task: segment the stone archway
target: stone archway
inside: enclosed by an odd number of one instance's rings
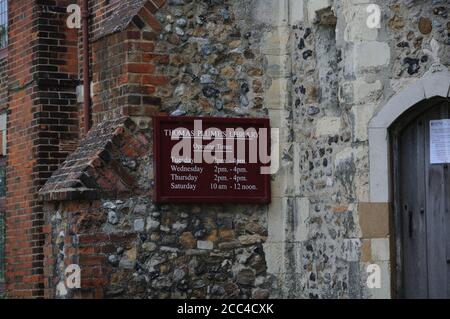
[[[371,213],[376,213],[378,216],[371,216],[370,220],[381,222],[377,219],[381,219],[384,224],[390,224],[392,213],[392,207],[395,200],[393,188],[393,173],[392,160],[393,156],[392,152],[390,130],[395,122],[414,107],[418,108],[426,107],[433,98],[446,98],[450,96],[450,73],[446,67],[435,64],[432,69],[428,72],[420,79],[413,84],[394,96],[378,110],[369,123],[368,131],[369,137],[369,195],[371,206],[378,207],[383,207],[383,213],[377,209],[371,211]],[[399,270],[397,266],[391,267],[399,264],[398,253],[399,243],[396,234],[395,238],[391,236],[388,251],[394,252],[394,246],[396,253],[390,255],[391,270],[396,269],[392,274],[395,279]],[[400,288],[400,281],[398,279],[394,281],[389,281],[396,286],[395,292]]]
[[[370,203],[390,203],[392,199],[390,180],[391,176],[390,167],[390,155],[389,136],[388,129],[394,122],[398,118],[409,109],[420,102],[435,97],[450,97],[450,73],[444,66],[435,71],[430,71],[422,78],[393,97],[384,105],[377,112],[369,123],[369,152],[370,164],[369,168],[370,198]]]

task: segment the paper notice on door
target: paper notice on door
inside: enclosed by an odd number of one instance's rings
[[[436,120],[430,121],[430,160],[431,164],[437,164],[450,163],[450,119],[445,119],[441,120]]]

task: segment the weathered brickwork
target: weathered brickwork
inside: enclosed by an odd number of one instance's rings
[[[95,297],[149,297],[153,298],[228,297],[253,297],[354,298],[390,296],[389,204],[369,204],[368,143],[367,124],[377,108],[408,81],[422,75],[432,62],[424,51],[433,35],[442,41],[443,11],[426,6],[380,4],[390,21],[380,30],[366,28],[366,4],[335,1],[298,1],[291,12],[280,2],[262,1],[258,2],[218,1],[210,2],[170,1],[154,14],[160,25],[141,24],[136,18],[125,30],[99,38],[94,44],[94,110],[96,122],[123,115],[132,116],[143,130],[152,129],[146,118],[156,111],[177,115],[235,115],[269,116],[274,126],[281,128],[282,167],[274,179],[273,205],[265,207],[155,205],[149,196],[104,197],[94,202],[62,202],[49,211],[49,221],[57,210],[58,219],[52,219],[53,248],[58,241],[70,242],[58,249],[75,249],[77,259],[88,250],[100,269],[93,276],[88,269],[90,283],[79,293]],[[135,160],[136,180],[145,193],[152,194],[152,160],[149,152],[148,158]],[[365,286],[367,263],[379,263],[386,278],[381,289],[370,291]],[[75,224],[78,230],[70,234],[89,234],[87,245],[57,237]],[[61,297],[74,297],[73,292],[50,289]],[[79,229],[79,218],[93,224],[93,228]],[[61,281],[65,260],[57,265]],[[411,15],[417,18],[407,22],[402,17]],[[141,109],[140,113],[128,113],[130,109]],[[431,31],[426,19],[434,20]],[[89,204],[97,212],[90,216]],[[147,107],[145,97],[152,99]]]
[[[3,57],[5,58],[0,58],[0,110],[4,110],[7,108],[8,98],[8,88],[7,90],[8,85],[7,68],[7,64],[8,62],[7,57]]]
[[[149,149],[151,137],[149,130],[140,130],[129,120],[105,121],[92,129],[78,150],[69,156],[62,168],[55,173],[40,193],[50,201],[59,200],[61,204],[48,204],[47,223],[52,227],[52,233],[46,242],[48,273],[46,297],[121,297],[160,298],[251,297],[260,298],[268,296],[271,283],[267,275],[262,245],[267,235],[264,218],[258,207],[243,207],[230,213],[231,206],[159,206],[151,202],[153,171],[152,155]],[[72,263],[79,264],[83,271],[82,290],[70,293],[64,288],[65,268]]]
[[[92,88],[92,129],[86,135],[81,124],[84,115],[76,99],[76,87],[83,83],[81,32],[65,29],[66,7],[72,0],[26,1],[10,1],[10,39],[8,63],[0,63],[0,100],[9,108],[6,219],[6,274],[8,294],[14,297],[92,298],[394,298],[395,257],[390,198],[373,196],[370,154],[377,150],[369,135],[369,122],[393,95],[430,74],[447,71],[450,61],[449,1],[281,0],[168,0],[90,1],[90,53]],[[151,118],[154,114],[265,117],[280,131],[280,169],[272,178],[272,203],[268,205],[159,205],[153,202],[154,178]],[[82,270],[81,289],[69,289],[64,285],[67,265],[78,264]],[[382,288],[367,288],[367,265],[375,263],[382,269]],[[381,10],[380,26],[369,28],[367,5],[375,2]]]
[[[7,180],[6,221],[7,238],[6,245],[7,267],[6,274],[8,295],[18,297],[43,297],[43,263],[44,226],[42,204],[38,199],[37,191],[68,154],[76,147],[78,127],[75,90],[77,65],[76,34],[65,27],[65,9],[68,1],[40,1],[38,5],[33,1],[9,1],[9,17],[10,23],[9,36],[8,75],[9,105],[8,146],[9,150]]]
[[[75,176],[79,171],[71,156],[42,190],[42,195],[50,200],[72,199],[78,188],[82,192],[91,187],[102,192],[98,201],[63,201],[59,204],[49,204],[48,222],[52,224],[53,235],[47,239],[47,247],[54,247],[50,256],[59,256],[58,251],[71,252],[63,259],[49,258],[48,296],[71,297],[120,297],[163,298],[224,297],[257,298],[268,297],[272,281],[267,271],[262,244],[267,236],[266,207],[252,206],[237,207],[230,205],[203,206],[155,205],[150,198],[153,192],[153,158],[150,149],[142,156],[118,152],[123,157],[114,159],[127,170],[138,189],[125,185],[129,192],[115,198],[106,193],[118,193],[119,184],[110,178],[113,169],[106,167],[109,183],[92,182],[92,176],[98,175],[99,165],[94,165],[85,170],[88,179]],[[172,5],[168,4],[155,14],[156,24],[140,11],[125,30],[100,36],[93,43],[94,123],[99,123],[81,144],[84,156],[90,156],[84,151],[95,139],[108,140],[94,133],[102,130],[100,125],[115,126],[107,120],[124,115],[132,117],[147,134],[146,143],[151,146],[151,124],[147,121],[154,113],[233,115],[251,114],[265,116],[262,100],[264,90],[262,56],[257,44],[262,36],[248,27],[241,28],[232,21],[245,26],[240,6],[235,3],[178,3]],[[60,278],[59,284],[64,282],[64,267],[73,262],[78,263],[86,271],[81,291],[73,293],[56,287],[54,278]],[[80,157],[76,163],[87,164],[90,160]],[[132,145],[129,137],[125,144]],[[101,155],[102,161],[110,156]]]
[[[0,212],[0,299],[3,298],[5,290],[5,242],[6,238],[5,233],[5,220],[4,211]]]
[[[156,73],[156,64],[168,63],[168,55],[154,53],[154,41],[158,34],[152,31],[142,31],[133,26],[123,32],[114,34],[96,41],[93,47],[93,67],[94,97],[93,102],[94,124],[106,120],[125,115],[150,117],[156,114],[162,100],[154,95],[157,86],[163,85],[169,81],[167,77]]]
[[[91,32],[92,42],[90,50],[92,62],[93,100],[93,124],[123,115],[132,116],[144,116],[149,117],[155,114],[156,109],[160,104],[159,98],[152,98],[156,85],[164,84],[167,80],[163,75],[156,73],[156,63],[163,63],[168,60],[167,54],[154,54],[155,41],[161,29],[160,22],[152,15],[166,2],[161,0],[151,2],[138,0],[124,2],[116,1],[92,1],[90,4],[93,14],[91,18]],[[82,45],[79,52],[82,53]],[[150,80],[154,78],[159,80]]]
[[[3,196],[0,200],[0,298],[2,298],[4,294],[5,286],[5,271],[6,267],[5,256],[5,243],[6,239],[5,218],[5,199]],[[8,82],[7,71],[8,73],[7,64],[8,63],[7,56],[7,49],[3,49],[0,53],[0,112],[7,113],[8,101]],[[6,161],[4,157],[6,154],[2,154],[3,158],[1,159],[4,165]],[[0,135],[0,139],[3,143],[3,131]],[[6,185],[4,179],[2,185]],[[3,166],[3,172],[5,169]]]

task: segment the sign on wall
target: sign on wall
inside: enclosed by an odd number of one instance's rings
[[[445,119],[441,120],[434,120],[430,121],[430,160],[431,164],[439,164],[450,163],[450,119]]]
[[[268,119],[219,118],[205,117],[176,117],[160,116],[154,118],[155,191],[155,202],[167,203],[270,203],[270,124]]]

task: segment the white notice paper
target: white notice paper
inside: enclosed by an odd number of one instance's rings
[[[430,121],[430,160],[431,164],[437,164],[450,163],[450,119],[445,119],[441,120],[436,120]]]

